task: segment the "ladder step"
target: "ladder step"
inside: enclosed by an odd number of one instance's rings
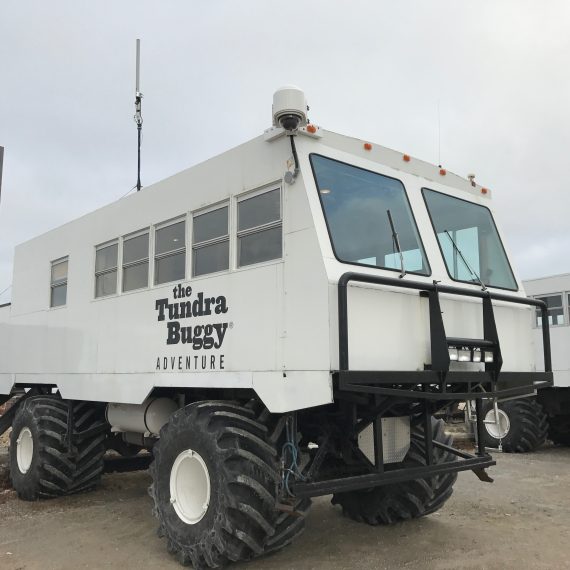
[[[492,341],[484,339],[474,339],[455,337],[447,337],[446,339],[448,346],[462,347],[481,348],[495,348],[496,344]]]

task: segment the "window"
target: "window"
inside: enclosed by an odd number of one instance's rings
[[[117,269],[118,261],[118,242],[101,245],[96,248],[95,275],[95,297],[97,298],[115,294],[117,290],[117,277],[118,273]]]
[[[229,226],[228,205],[210,211],[193,216],[193,276],[199,276],[229,269]]]
[[[537,299],[546,303],[549,325],[563,325],[564,321],[563,298],[562,294],[556,294],[545,296],[537,297]],[[536,311],[536,325],[541,328],[542,325],[542,314],[539,308]]]
[[[143,232],[136,235],[128,236],[123,239],[123,252],[122,265],[123,269],[122,278],[122,291],[125,292],[148,287],[149,257],[149,233],[147,229]]]
[[[68,257],[65,257],[52,262],[51,265],[51,284],[50,307],[57,307],[66,305],[67,293],[68,265]]]
[[[155,285],[185,279],[185,259],[186,255],[185,238],[185,220],[170,223],[170,224],[157,229],[155,233],[155,275],[154,279]]]
[[[280,188],[241,199],[238,203],[238,230],[237,234],[238,260],[238,267],[244,266],[280,258],[282,257],[282,225]]]
[[[484,206],[428,189],[423,189],[424,197],[449,275],[454,280],[478,284],[479,279],[488,286],[512,290],[517,290],[517,285],[490,211]]]
[[[429,276],[430,270],[403,184],[398,180],[318,155],[312,154],[310,158],[314,173],[333,248],[337,259],[344,262],[400,271],[400,256],[395,244],[388,215],[390,211],[403,255],[405,271]]]

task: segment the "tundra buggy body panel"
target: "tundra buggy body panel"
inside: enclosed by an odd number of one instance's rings
[[[19,246],[16,250],[12,307],[8,323],[1,326],[0,390],[7,394],[14,385],[47,384],[57,386],[64,398],[141,404],[155,387],[252,388],[273,413],[330,403],[333,398],[331,371],[338,370],[337,282],[344,272],[356,269],[364,275],[397,276],[396,269],[384,269],[339,261],[334,252],[310,158],[319,156],[400,181],[429,264],[429,274],[405,276],[429,284],[435,280],[468,290],[480,290],[479,284],[454,281],[448,275],[421,191],[425,188],[490,208],[489,193],[448,172],[443,177],[435,166],[414,159],[405,163],[401,154],[375,145],[367,151],[362,141],[319,129],[316,137],[304,130],[295,138],[301,172],[293,185],[282,182],[292,160],[288,137],[260,137]],[[430,365],[430,338],[427,300],[414,291],[352,282],[348,293],[351,367],[357,370],[421,370]],[[245,199],[274,189],[279,195],[282,253],[276,260],[238,267],[239,232],[236,208]],[[197,213],[228,206],[229,269],[193,278],[193,220]],[[503,371],[536,371],[530,343],[532,308],[496,301],[495,318],[502,345]],[[185,221],[185,278],[154,286],[157,259],[156,236],[163,223]],[[440,301],[448,336],[476,338],[483,337],[480,300],[443,294]],[[120,259],[125,238],[140,231],[149,232],[148,287],[121,293],[125,270]],[[118,244],[116,293],[95,298],[96,246]],[[61,258],[68,258],[66,305],[50,309],[50,263]],[[525,297],[518,278],[509,296]],[[191,304],[196,304],[194,316],[177,318]],[[175,293],[191,287],[191,295],[182,297]],[[195,330],[191,344],[185,335]]]

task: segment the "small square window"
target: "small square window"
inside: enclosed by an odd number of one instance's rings
[[[118,244],[116,243],[111,245],[100,247],[96,252],[96,271],[98,272],[107,270],[112,269],[117,267],[118,251]]]
[[[125,292],[148,287],[149,277],[149,232],[145,231],[144,233],[123,239],[123,254],[122,291]]]
[[[193,218],[193,276],[199,276],[226,270],[229,268],[229,208],[227,205],[208,212],[195,214]]]
[[[280,189],[276,189],[241,200],[238,204],[238,266],[240,267],[282,258],[282,234],[281,201]]]
[[[193,275],[196,276],[227,270],[229,266],[229,240],[200,247],[194,248],[193,265]]]
[[[51,282],[50,303],[50,307],[57,307],[66,305],[67,297],[68,264],[68,258],[67,257],[51,262]]]
[[[96,247],[95,274],[95,297],[97,298],[115,294],[117,290],[118,264],[118,242],[117,242]]]
[[[282,235],[281,226],[264,230],[254,233],[245,235],[238,238],[238,243],[240,266],[249,265],[283,257],[282,256]]]
[[[562,301],[563,297],[561,293],[560,294],[552,295],[537,297],[537,299],[546,303],[547,307],[548,322],[550,326],[563,325],[564,323],[564,313]],[[536,326],[541,327],[542,325],[542,314],[540,309],[536,309]]]
[[[241,200],[238,205],[238,231],[246,230],[281,220],[280,197],[280,190],[276,189],[265,193]]]
[[[156,285],[173,281],[185,279],[186,268],[185,261],[186,256],[185,235],[185,219],[160,228],[156,229],[155,236],[155,274],[154,281]]]

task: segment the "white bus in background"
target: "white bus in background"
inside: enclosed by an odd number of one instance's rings
[[[524,286],[528,295],[544,301],[547,305],[551,344],[552,360],[552,368],[554,376],[554,387],[539,391],[538,400],[549,416],[549,438],[556,443],[570,445],[570,273],[524,281]],[[536,315],[534,324],[535,350],[537,366],[541,366],[542,358],[539,348],[542,336],[541,315]]]
[[[495,421],[496,415],[491,403],[487,402],[485,419],[486,431],[486,445],[490,447],[500,447],[505,451],[532,451],[542,444],[548,438],[557,444],[570,445],[570,273],[531,279],[523,282],[526,295],[545,302],[547,307],[551,346],[552,367],[554,378],[554,386],[539,390],[536,398],[514,399],[499,403],[498,408],[499,422]],[[542,347],[542,314],[537,310],[533,320],[533,329],[536,365],[539,369],[544,363]]]

